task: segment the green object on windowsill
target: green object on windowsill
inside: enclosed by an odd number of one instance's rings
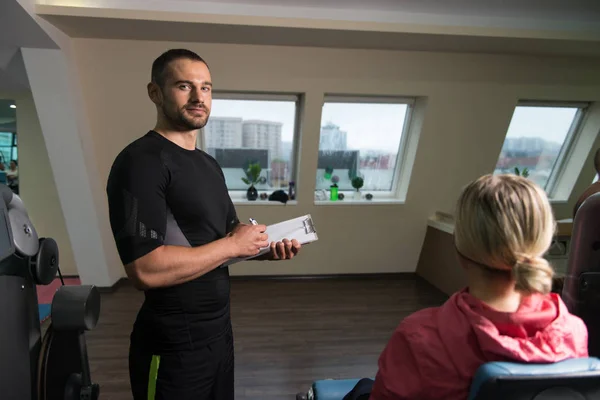
[[[333,201],[337,201],[338,199],[338,186],[335,184],[330,186],[330,200]]]
[[[362,188],[364,184],[364,180],[363,178],[359,176],[354,176],[356,177],[352,178],[351,183],[353,187],[354,188],[358,191]]]
[[[339,176],[335,175],[331,177],[332,184],[330,187],[330,200],[333,201],[337,201],[339,196],[338,195],[338,189],[339,189],[337,184],[339,181]]]
[[[243,169],[246,176],[241,178],[244,183],[251,186],[260,183],[261,177],[261,173],[262,169],[259,163],[248,163],[247,167]]]

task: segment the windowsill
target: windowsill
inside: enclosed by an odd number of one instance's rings
[[[370,200],[364,199],[357,200],[353,199],[335,200],[337,201],[325,200],[315,200],[314,204],[318,206],[332,206],[355,205],[394,205],[403,204],[406,202],[400,199],[388,198],[378,198],[374,197],[374,198]]]
[[[291,200],[286,203],[278,202],[280,201],[275,201],[263,200],[259,199],[252,201],[245,199],[236,199],[232,198],[233,205],[237,205],[260,206],[293,206],[297,205],[297,200]]]
[[[451,214],[437,211],[435,214],[428,218],[428,226],[434,228],[452,235],[454,232],[454,218]]]

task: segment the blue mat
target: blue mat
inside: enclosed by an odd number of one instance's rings
[[[40,322],[42,322],[50,316],[51,308],[51,304],[39,304],[38,306],[39,312],[39,316]]]

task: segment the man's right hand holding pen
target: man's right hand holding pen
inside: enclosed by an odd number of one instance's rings
[[[235,255],[232,257],[249,257],[257,255],[261,249],[269,246],[268,236],[265,232],[267,228],[266,225],[259,224],[254,220],[251,219],[251,225],[242,223],[238,224],[226,238],[231,244],[233,248],[232,250]]]

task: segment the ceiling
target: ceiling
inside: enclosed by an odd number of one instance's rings
[[[246,4],[268,6],[280,6],[353,9],[365,9],[387,11],[402,11],[418,13],[424,12],[445,14],[450,13],[456,13],[462,15],[480,13],[485,16],[491,12],[510,13],[515,10],[519,10],[519,13],[530,12],[537,15],[544,14],[554,15],[560,17],[562,12],[580,12],[585,9],[593,8],[597,2],[586,0],[571,0],[567,1],[561,0],[490,0],[486,1],[474,0],[373,0],[366,1],[361,0],[218,0],[217,2],[223,4]],[[204,0],[165,0],[169,2],[185,1],[199,3],[208,3]],[[93,3],[102,4],[111,0],[100,0]]]
[[[315,18],[353,21],[396,22],[437,23],[446,24],[459,23],[463,25],[474,22],[476,17],[486,26],[497,26],[516,27],[522,23],[524,28],[535,26],[550,28],[563,26],[587,24],[589,28],[600,29],[600,3],[596,0],[410,0],[220,0],[207,1],[198,0],[39,0],[38,4],[45,5],[146,10],[216,14],[229,14],[305,18]]]
[[[474,52],[600,58],[600,0],[459,0],[372,0],[368,2],[355,0],[222,0],[217,3],[194,0],[39,0],[36,13],[72,37],[164,41],[226,43],[420,51]]]
[[[195,41],[217,43],[327,47],[336,48],[371,49],[417,51],[437,51],[473,53],[494,53],[534,55],[588,57],[600,58],[600,42],[580,41],[565,41],[546,39],[528,39],[487,37],[464,35],[423,34],[395,32],[368,32],[337,30],[332,29],[325,31],[316,29],[196,23],[184,23],[178,22],[116,19],[109,22],[101,18],[80,17],[73,19],[57,16],[53,16],[48,19],[72,37],[187,42]]]
[[[368,1],[350,0],[223,0],[210,2],[198,0],[39,0],[35,12],[71,37],[171,41],[254,44],[395,50],[473,52],[586,57],[600,58],[600,0],[372,0]]]
[[[5,99],[0,99],[0,131],[16,131],[16,109],[10,108],[10,104],[11,105],[17,104],[13,100]]]
[[[40,48],[57,48],[55,44],[35,20],[21,5],[17,0],[0,0],[2,3],[0,15],[0,91],[15,91],[27,89],[29,86],[22,58],[19,49],[23,47]]]
[[[8,119],[13,119],[13,121],[16,117],[16,109],[10,108],[10,105],[14,105],[16,104],[14,100],[6,99],[0,99],[0,121],[4,121]]]
[[[18,48],[24,47],[47,48],[58,48],[52,40],[29,13],[22,7],[18,0],[1,0],[2,5],[0,15],[0,48],[7,46]]]

